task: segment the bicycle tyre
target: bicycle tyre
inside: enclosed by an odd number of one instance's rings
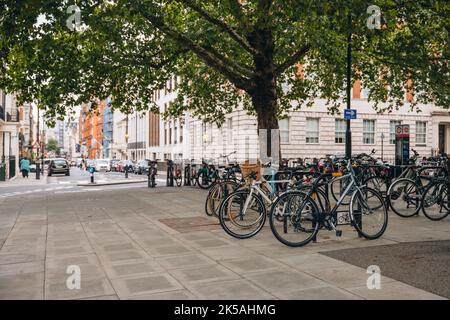
[[[406,198],[407,208],[409,210],[409,205],[408,201],[414,197],[414,192],[416,198],[420,196],[420,190],[416,183],[412,180],[407,178],[402,178],[394,182],[390,187],[388,191],[387,197],[387,201],[390,207],[394,213],[403,218],[408,218],[417,215],[421,207],[421,200],[418,206],[416,203],[416,209],[412,210],[400,211],[397,203],[403,203],[397,201],[401,195],[404,203]],[[407,193],[408,194],[403,195],[405,188]],[[398,189],[401,189],[400,193],[399,193]],[[409,194],[413,194],[413,196],[409,196]],[[406,184],[402,187],[401,184]]]
[[[375,190],[367,187],[363,187],[354,192],[351,198],[350,205],[350,216],[352,223],[353,227],[355,228],[359,235],[362,235],[365,239],[373,240],[377,239],[383,235],[387,227],[388,221],[388,214],[386,206],[383,198],[381,194]],[[363,193],[367,193],[371,192],[373,196],[379,200],[382,205],[377,205],[376,209],[382,209],[383,213],[383,222],[381,227],[379,231],[373,235],[366,232],[360,227],[355,218],[355,214],[354,209],[355,200],[359,194]],[[361,214],[361,219],[365,215]]]
[[[219,220],[222,227],[226,233],[235,238],[240,239],[247,239],[252,237],[259,233],[263,227],[264,227],[267,215],[266,208],[262,199],[253,193],[251,195],[253,200],[258,204],[259,208],[259,216],[257,220],[254,224],[258,223],[256,229],[249,232],[243,233],[238,233],[230,229],[226,223],[228,221],[235,220],[235,218],[230,219],[227,217],[226,208],[233,197],[240,196],[248,196],[250,193],[249,189],[244,189],[242,190],[238,190],[234,192],[224,199],[221,204],[219,212]],[[243,227],[238,230],[244,230],[247,228]],[[241,215],[241,212],[238,213]],[[233,222],[235,226],[236,224]]]
[[[300,247],[304,246],[313,240],[317,235],[320,225],[318,218],[320,213],[315,201],[307,194],[301,191],[288,191],[281,195],[274,203],[271,208],[269,215],[269,221],[271,230],[278,241],[290,247]],[[303,198],[302,211],[308,206],[311,208],[310,219],[312,225],[312,229],[305,229],[300,226],[299,219],[294,220],[283,212],[283,217],[282,221],[274,213],[281,201],[286,201],[289,207],[291,207],[293,202],[292,197],[295,196]],[[288,240],[286,234],[288,233],[287,228],[289,224],[294,226],[293,222],[297,224],[294,228],[294,233],[289,234],[300,234],[299,229],[303,229],[304,233],[309,235],[303,241],[296,241]],[[277,226],[278,222],[283,222],[283,234],[278,231]],[[285,209],[287,205],[283,204],[283,208]],[[289,197],[291,199],[284,200]],[[296,216],[298,216],[297,212]]]
[[[427,218],[433,221],[439,221],[445,219],[449,215],[450,211],[450,206],[448,200],[448,196],[449,192],[448,182],[444,181],[436,181],[438,182],[431,183],[424,192],[422,199],[422,203],[421,205],[422,211]],[[431,199],[441,202],[441,206],[440,211],[444,208],[445,210],[444,214],[437,217],[431,214],[430,203],[426,203]],[[438,188],[439,195],[437,197],[429,198],[427,195],[436,188]],[[446,193],[444,196],[447,200],[443,202],[443,194]]]

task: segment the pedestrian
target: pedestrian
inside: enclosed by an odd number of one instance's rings
[[[29,176],[30,167],[30,163],[28,159],[25,156],[20,162],[20,169],[22,173],[23,178],[28,178]]]

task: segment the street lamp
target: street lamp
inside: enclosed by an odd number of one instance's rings
[[[381,158],[383,162],[384,160],[384,140],[385,136],[384,133],[381,133]]]
[[[348,18],[349,32],[348,36],[347,49],[347,90],[346,94],[347,98],[347,109],[350,110],[351,108],[351,83],[352,61],[352,17],[350,12]],[[346,133],[346,143],[345,150],[346,158],[350,160],[352,155],[352,145],[351,120],[347,118]]]

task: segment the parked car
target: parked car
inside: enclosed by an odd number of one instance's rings
[[[94,168],[95,166],[95,171],[100,172],[100,171],[104,171],[108,172],[112,170],[111,169],[110,160],[108,159],[96,159],[98,160],[95,160]]]
[[[52,159],[49,164],[48,167],[48,176],[52,176],[54,174],[65,174],[66,176],[70,176],[70,167],[68,162],[64,159]]]
[[[135,166],[135,174],[141,174],[139,175],[146,174],[147,174],[149,169],[149,160],[139,160]]]
[[[48,167],[50,163],[53,159],[47,158],[48,159],[44,159],[44,168],[43,168],[44,170],[48,171]]]
[[[118,172],[119,172],[118,168],[119,166],[120,160],[114,159],[115,160],[111,160],[111,171]]]
[[[30,167],[30,172],[31,172],[35,173],[36,171],[36,164],[30,164],[29,169]]]
[[[135,164],[136,163],[131,160],[123,160],[123,172],[125,172],[128,167],[128,172],[130,173],[134,172]]]

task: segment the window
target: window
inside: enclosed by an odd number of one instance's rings
[[[229,118],[228,120],[227,118],[227,144],[230,145],[233,143],[233,118]]]
[[[306,121],[306,143],[309,144],[318,144],[319,142],[319,119],[313,118],[307,118]]]
[[[164,144],[167,145],[167,126],[165,123],[164,134]]]
[[[400,122],[402,121],[392,120],[391,120],[390,123],[390,144],[395,144],[396,140],[396,130],[395,132],[396,126],[403,124]]]
[[[177,139],[178,129],[175,123],[174,132],[174,144],[177,144]]]
[[[169,128],[169,144],[172,144],[172,128]]]
[[[183,132],[184,128],[183,124],[180,124],[180,143],[183,143]]]
[[[425,122],[416,122],[416,145],[426,145],[427,123]]]
[[[375,144],[375,120],[364,120],[363,123],[363,144]]]
[[[283,143],[289,143],[290,141],[290,130],[289,132],[290,126],[290,118],[286,118],[279,121],[280,142]]]
[[[338,144],[343,144],[345,143],[346,129],[346,121],[341,119],[336,119],[335,122],[335,143]]]

